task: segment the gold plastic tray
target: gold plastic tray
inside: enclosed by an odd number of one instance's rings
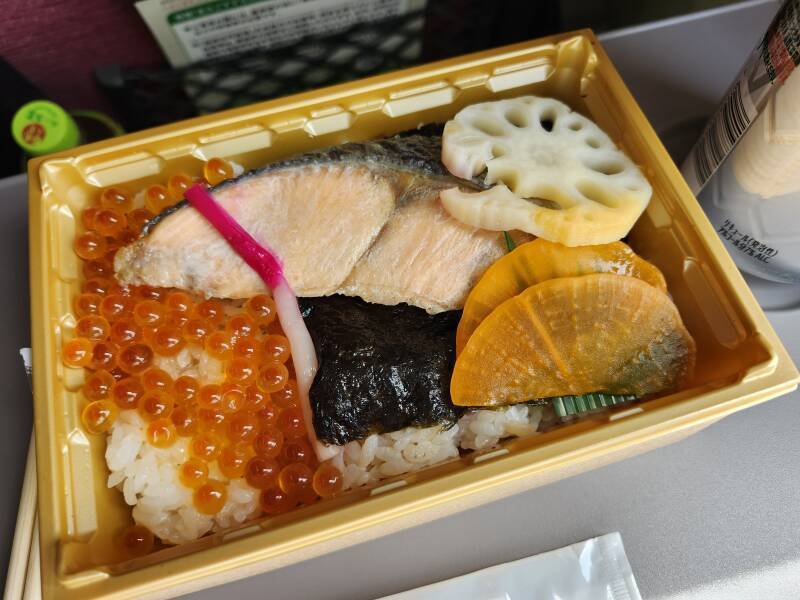
[[[30,162],[30,249],[36,433],[43,596],[64,599],[167,597],[265,571],[544,484],[678,439],[733,412],[795,389],[799,374],[680,175],[592,32],[584,31],[549,37],[229,111],[101,142]],[[388,135],[429,122],[442,122],[470,103],[525,94],[552,95],[593,118],[644,170],[654,188],[653,200],[629,237],[633,247],[661,269],[688,328],[698,343],[698,371],[690,389],[539,435],[513,440],[493,452],[466,456],[372,490],[361,490],[273,519],[265,520],[126,562],[115,562],[111,534],[131,517],[119,492],[105,488],[104,438],[86,436],[79,425],[83,371],[64,367],[58,358],[62,340],[72,336],[71,298],[79,286],[79,263],[71,248],[78,214],[104,186],[122,183],[136,189],[179,171],[198,171],[200,162],[213,156],[230,158],[249,168],[311,148]]]

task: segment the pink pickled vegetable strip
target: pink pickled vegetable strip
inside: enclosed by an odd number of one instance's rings
[[[244,261],[255,270],[272,291],[275,301],[279,320],[290,344],[302,409],[308,435],[320,461],[336,457],[341,451],[341,447],[324,444],[317,439],[309,397],[309,391],[318,368],[316,354],[313,342],[302,318],[296,297],[284,276],[280,262],[272,251],[258,242],[218,203],[204,186],[194,185],[185,192],[185,197],[228,242]]]

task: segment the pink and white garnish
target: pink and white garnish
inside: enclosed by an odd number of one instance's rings
[[[313,415],[309,398],[309,391],[318,368],[318,364],[313,342],[302,317],[296,297],[284,276],[280,261],[272,251],[258,242],[215,200],[210,192],[203,185],[195,185],[186,190],[185,197],[226,240],[239,255],[262,279],[272,291],[280,323],[290,344],[302,409],[309,438],[320,461],[331,459],[340,454],[342,447],[323,444],[317,438],[313,423]]]

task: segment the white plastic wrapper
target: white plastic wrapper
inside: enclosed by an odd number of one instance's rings
[[[642,600],[639,593],[619,532],[614,532],[542,554],[488,568],[455,578],[387,597],[382,600],[529,600],[533,598],[537,600]]]

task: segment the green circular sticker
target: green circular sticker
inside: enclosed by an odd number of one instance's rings
[[[80,142],[79,130],[74,120],[65,110],[55,103],[45,100],[34,100],[24,105],[17,111],[12,120],[11,127],[12,135],[18,144],[28,153],[34,155],[40,155],[55,152],[77,146]]]

